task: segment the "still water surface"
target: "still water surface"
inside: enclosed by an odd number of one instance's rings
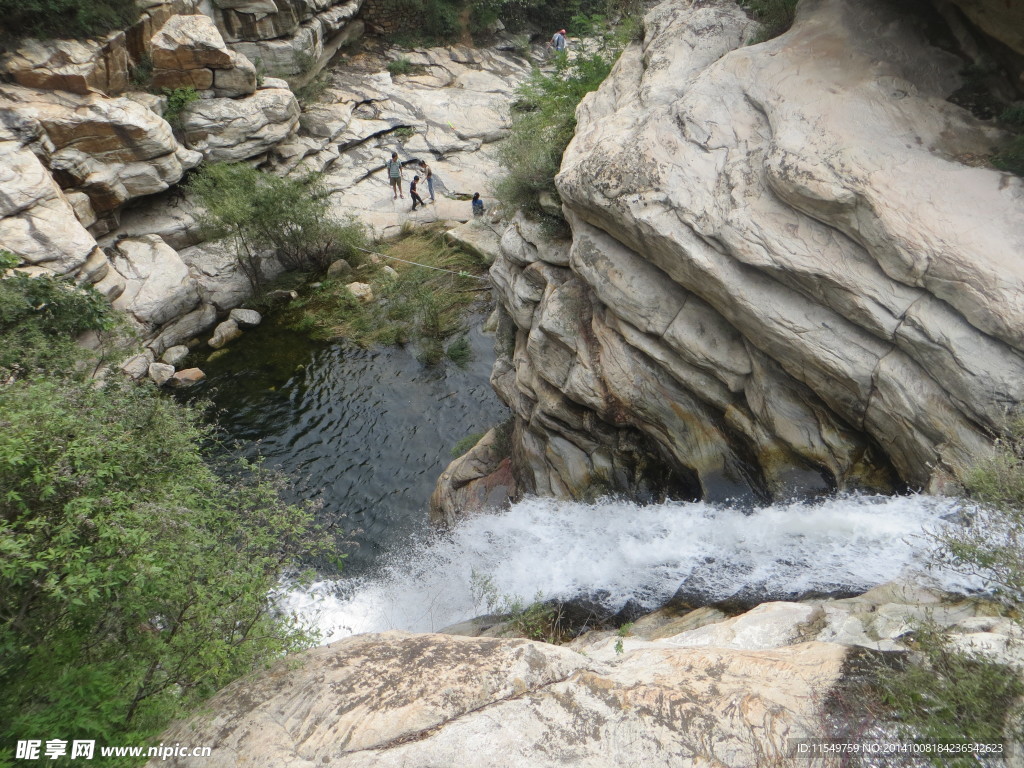
[[[250,458],[261,456],[291,478],[293,499],[322,499],[324,518],[354,532],[345,567],[346,576],[366,572],[387,551],[399,549],[428,530],[426,507],[436,479],[452,459],[451,448],[465,435],[482,432],[509,416],[487,381],[493,361],[493,338],[480,332],[483,316],[470,317],[472,360],[461,368],[449,362],[427,367],[417,360],[414,347],[362,349],[335,343],[320,343],[268,321],[233,343],[228,353],[212,362],[199,362],[209,378],[189,393],[212,401],[227,440],[238,442],[237,454]]]

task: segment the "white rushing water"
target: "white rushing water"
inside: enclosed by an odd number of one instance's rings
[[[488,611],[484,592],[501,601],[565,598],[601,592],[603,604],[615,611],[632,598],[653,609],[671,597],[687,578],[711,598],[724,598],[750,586],[776,592],[847,589],[863,590],[923,568],[922,553],[930,547],[923,534],[952,512],[953,502],[926,496],[886,497],[848,496],[818,502],[775,505],[750,512],[698,503],[668,503],[643,507],[616,500],[587,504],[538,499],[523,500],[505,512],[472,517],[448,533],[418,542],[399,555],[388,556],[373,575],[348,580],[326,581],[286,591],[280,598],[284,607],[321,629],[325,643],[351,634],[389,630],[433,631]],[[961,585],[948,576],[939,585],[953,590]]]

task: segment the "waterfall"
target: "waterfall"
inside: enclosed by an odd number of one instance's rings
[[[599,595],[604,606],[614,612],[631,599],[653,609],[671,597],[685,580],[712,601],[752,588],[772,593],[862,591],[925,567],[923,554],[931,547],[926,535],[955,510],[954,501],[921,495],[888,497],[854,495],[745,510],[708,504],[671,502],[645,506],[610,499],[591,504],[532,498],[521,501],[506,511],[471,516],[452,530],[418,540],[401,552],[391,552],[371,574],[281,590],[281,606],[321,629],[326,643],[351,634],[389,630],[433,631],[488,611],[482,592],[506,602]],[[953,574],[938,575],[934,585],[953,590],[966,588]]]

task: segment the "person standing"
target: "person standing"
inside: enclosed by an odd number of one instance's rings
[[[435,201],[435,195],[434,191],[432,170],[425,160],[420,162],[422,172],[424,173],[428,192],[430,196],[430,200],[433,204]]]
[[[420,175],[415,175],[410,185],[410,194],[413,202],[412,211],[416,211],[417,205],[421,206],[425,205],[417,190],[417,186],[420,179]]]
[[[471,203],[473,215],[476,217],[481,217],[484,213],[484,205],[479,193],[474,193]]]
[[[402,174],[402,165],[398,158],[397,152],[392,152],[391,159],[384,164],[388,171],[391,188],[393,192],[393,199],[397,199],[400,195],[404,200],[404,195],[401,190]]]

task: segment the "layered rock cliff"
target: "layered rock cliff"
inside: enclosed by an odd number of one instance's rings
[[[935,487],[985,452],[1005,413],[1024,398],[1024,180],[979,162],[1004,140],[999,131],[946,100],[961,87],[965,59],[948,51],[941,19],[928,4],[803,0],[791,31],[760,45],[746,45],[755,28],[739,6],[723,1],[665,2],[647,16],[643,40],[626,49],[607,81],[578,107],[578,127],[556,180],[572,239],[553,243],[521,218],[506,231],[492,272],[504,314],[506,347],[494,370],[493,384],[517,415],[512,458],[522,490],[579,498],[594,490],[651,489],[711,498],[858,488]],[[493,463],[481,462],[458,479],[465,490],[438,494],[441,513],[451,515]],[[649,479],[651,465],[664,467],[659,484]]]

